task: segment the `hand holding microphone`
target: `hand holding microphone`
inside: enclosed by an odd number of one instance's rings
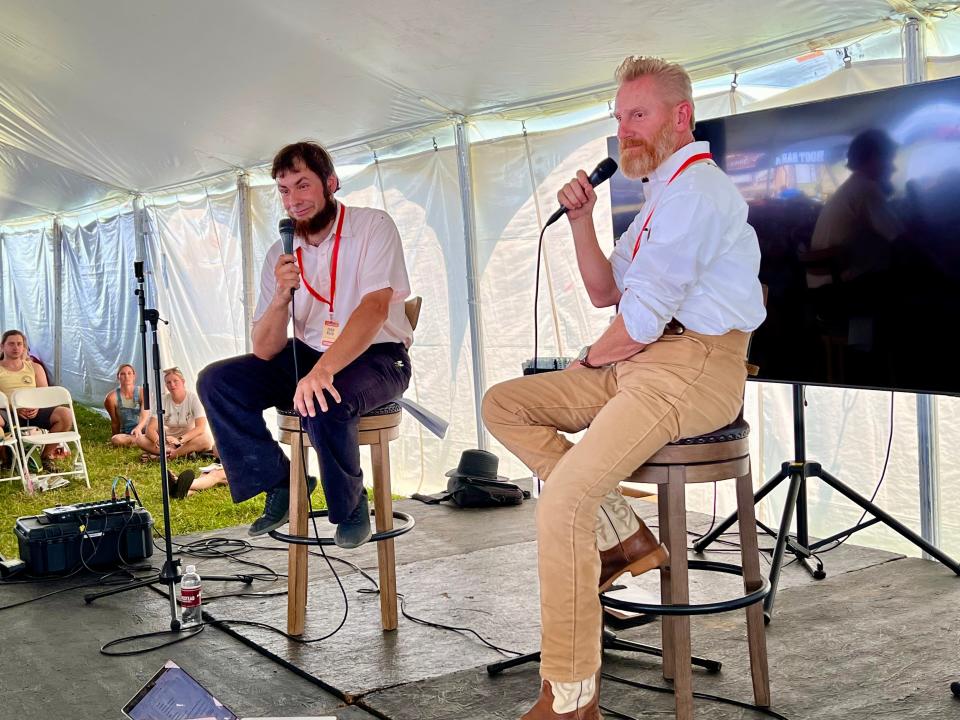
[[[279,230],[282,246],[282,253],[274,269],[276,284],[275,302],[286,306],[300,284],[300,274],[293,253],[293,245],[295,224],[291,218],[284,218],[279,221]]]
[[[596,201],[596,195],[594,188],[609,179],[617,169],[617,163],[611,158],[607,158],[599,163],[589,177],[582,170],[577,172],[577,177],[562,187],[557,196],[561,206],[548,220],[545,227],[550,225],[560,218],[563,214],[567,214],[571,221],[591,214]]]

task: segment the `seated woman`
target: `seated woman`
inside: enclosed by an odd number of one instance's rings
[[[184,377],[179,368],[174,367],[164,371],[164,382],[167,390],[162,399],[166,447],[164,449],[167,458],[177,458],[193,453],[214,453],[214,440],[206,418],[205,412],[196,393],[186,390]],[[145,432],[136,439],[137,445],[144,450],[144,460],[159,457],[160,452],[157,416],[157,408],[153,407]]]
[[[150,417],[149,413],[144,407],[143,387],[136,384],[136,372],[131,364],[122,364],[118,370],[117,375],[119,386],[107,394],[104,400],[104,407],[110,416],[112,432],[111,443],[116,446],[137,446],[137,438],[141,436]]]

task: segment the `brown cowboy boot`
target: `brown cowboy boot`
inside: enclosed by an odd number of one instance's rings
[[[601,569],[598,592],[602,593],[610,588],[618,577],[626,572],[636,576],[667,563],[669,556],[667,550],[634,512],[619,490],[615,489],[605,497],[598,512],[597,541],[601,559]]]
[[[542,680],[540,695],[534,706],[522,716],[521,720],[603,720],[599,708],[600,670],[598,670],[595,676],[583,681],[564,683],[552,683],[546,680]]]

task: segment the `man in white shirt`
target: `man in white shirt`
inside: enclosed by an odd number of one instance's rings
[[[333,198],[340,185],[330,155],[317,143],[303,142],[285,146],[274,159],[272,170],[286,212],[295,221],[296,235],[292,254],[283,254],[279,240],[267,253],[261,275],[260,295],[253,326],[253,354],[214,363],[202,371],[197,386],[209,416],[234,502],[241,502],[265,491],[267,497],[263,515],[249,528],[252,536],[268,532],[287,522],[289,501],[289,461],[268,431],[261,412],[270,406],[293,407],[299,412],[313,447],[317,451],[330,522],[337,524],[335,540],[340,547],[351,548],[365,543],[371,536],[369,508],[362,478],[358,440],[359,416],[400,397],[409,383],[411,368],[407,349],[413,340],[403,303],[410,291],[399,232],[387,213],[372,208],[346,207]],[[295,345],[286,335],[293,304]]]
[[[681,67],[657,59],[629,57],[618,68],[616,106],[622,172],[630,178],[647,178],[645,204],[608,259],[600,249],[592,218],[596,195],[583,170],[557,194],[568,211],[580,272],[595,306],[618,308],[613,323],[566,371],[518,378],[492,387],[483,400],[483,416],[490,431],[546,482],[536,508],[542,628],[540,698],[523,719],[599,719],[598,696],[601,643],[601,610],[598,595],[625,571],[636,575],[665,563],[667,553],[618,492],[618,484],[668,442],[717,430],[736,419],[742,405],[748,337],[766,316],[758,277],[760,254],[755,232],[747,223],[747,206],[728,177],[711,160],[708,143],[693,142],[694,112],[690,79]],[[561,435],[587,429],[576,445]]]
[[[891,261],[891,246],[904,232],[903,224],[890,207],[888,197],[892,192],[891,178],[895,169],[893,162],[897,146],[883,130],[871,129],[858,134],[852,141],[848,149],[848,166],[852,173],[825,203],[818,217],[811,240],[810,250],[822,256],[833,250],[834,261],[838,267],[837,280],[844,283],[852,282],[864,275],[888,269]],[[834,283],[830,273],[808,273],[807,284],[812,290]]]

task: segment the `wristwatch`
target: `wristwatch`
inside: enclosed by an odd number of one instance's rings
[[[592,364],[588,361],[587,357],[591,348],[591,345],[585,345],[580,351],[575,360],[576,362],[585,367],[592,369],[598,369],[602,366]]]

